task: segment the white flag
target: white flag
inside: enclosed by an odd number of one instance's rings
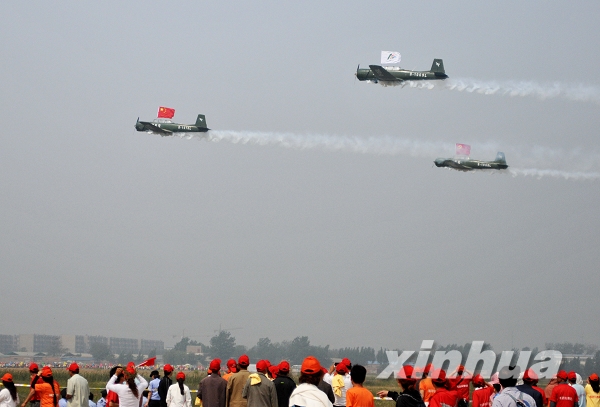
[[[395,64],[400,62],[401,60],[401,55],[399,52],[391,51],[382,51],[381,54],[381,64]]]

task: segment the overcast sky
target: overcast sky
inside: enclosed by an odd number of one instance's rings
[[[307,334],[313,344],[417,349],[424,338],[443,344],[486,340],[497,350],[555,342],[598,342],[600,326],[584,315],[597,313],[600,222],[598,207],[600,180],[461,173],[432,167],[435,157],[452,157],[454,142],[471,144],[471,157],[491,160],[500,149],[513,169],[600,173],[599,55],[599,2],[333,1],[201,1],[5,2],[1,13],[0,70],[0,264],[2,295],[1,333],[82,334],[161,339],[169,346],[185,335],[206,343],[220,326],[231,331],[239,343],[252,347],[262,336],[278,342]],[[428,71],[434,58],[443,58],[450,85],[461,79],[472,87],[459,91],[443,84],[432,89],[388,87],[354,81],[355,67],[379,63],[381,50],[400,51],[404,68]],[[172,138],[135,132],[135,120],[153,120],[159,105],[176,108],[175,122],[194,123],[198,113],[205,113],[210,129],[241,132],[249,143]],[[292,135],[300,147],[309,136],[319,141],[311,148],[290,148],[273,143],[255,144],[249,131]],[[335,144],[352,137],[366,141],[362,152],[321,147],[323,139]],[[501,89],[492,94],[473,93],[474,86],[494,82]],[[412,153],[396,143],[412,144]],[[522,96],[504,93],[519,88]]]

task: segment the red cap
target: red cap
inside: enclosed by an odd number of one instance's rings
[[[432,372],[431,377],[433,382],[437,384],[444,384],[446,381],[446,372],[442,369],[436,369]]]
[[[235,359],[229,359],[227,362],[227,367],[231,369],[231,368],[235,368],[236,367],[236,363]]]
[[[35,363],[31,363],[29,367],[29,371],[33,373],[37,373],[39,372],[39,368],[37,364]]]
[[[273,378],[276,378],[279,372],[279,369],[277,365],[271,365],[273,366],[269,366],[269,369],[268,367],[270,373]]]
[[[250,363],[249,361],[249,357],[248,356],[244,354],[245,355],[241,355],[238,360],[238,364],[243,367],[247,367]]]
[[[322,367],[321,372],[322,370],[323,374],[327,374],[328,373],[328,369],[324,367]]]
[[[268,367],[271,367],[272,365],[268,359],[263,360],[266,362]]]
[[[347,367],[350,368],[351,364],[351,363],[350,359],[346,358],[343,358],[341,362],[343,364]]]
[[[534,381],[538,380],[538,376],[537,375],[533,370],[534,369],[527,369],[524,374],[523,376],[523,380],[526,381]]]
[[[424,369],[424,373],[427,374],[432,370],[433,370],[433,365],[430,363],[426,365]]]
[[[592,381],[598,381],[600,380],[598,375],[595,373],[593,373],[593,374],[589,376],[589,380]]]
[[[481,387],[481,386],[485,386],[485,382],[483,378],[480,374],[478,374],[473,377],[472,381],[474,385]]]
[[[408,365],[404,365],[398,372],[396,377],[399,379],[408,380],[412,380],[416,381],[416,380],[413,375],[414,371],[414,370],[413,366]]]
[[[220,361],[221,363],[220,359],[215,359],[210,362],[209,369],[214,373],[216,373],[221,370]]]
[[[284,360],[283,362],[282,360],[278,366],[280,372],[285,374],[289,373],[290,367],[289,363],[288,362]]]
[[[313,374],[317,373],[321,370],[321,366],[319,362],[316,358],[312,356],[307,356],[304,360],[301,366],[301,373]]]
[[[343,363],[338,363],[335,368],[336,372],[340,374],[344,374],[348,373],[348,366]]]
[[[568,378],[568,376],[566,372],[567,371],[561,370],[557,373],[557,378],[564,380],[567,380]]]
[[[577,378],[577,376],[575,372],[574,371],[570,371],[568,374],[568,380],[571,381],[576,380]]]
[[[6,373],[2,376],[1,381],[9,382],[13,382],[13,377],[11,373]]]
[[[463,365],[459,365],[457,368],[457,372],[461,372],[465,370],[465,367]]]
[[[266,372],[269,366],[265,360],[260,360],[256,363],[256,367],[257,371],[262,372]]]
[[[174,368],[169,364],[166,364],[163,368],[164,371],[169,373],[173,372]]]
[[[178,372],[176,375],[176,380],[181,380],[179,379],[185,380],[185,376],[184,372]]]
[[[66,369],[71,372],[75,372],[79,370],[79,367],[77,363],[73,363]]]
[[[54,374],[52,374],[52,369],[48,366],[44,366],[41,371],[41,376],[44,377],[50,377]]]

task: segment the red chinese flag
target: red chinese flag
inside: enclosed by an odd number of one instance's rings
[[[160,106],[158,110],[158,118],[165,118],[172,119],[175,113],[175,109]]]
[[[456,155],[466,156],[470,156],[470,149],[471,149],[470,145],[456,143]]]
[[[146,360],[137,366],[138,367],[150,366],[154,366],[156,359],[156,357],[154,357],[147,360]],[[160,115],[160,111],[159,109],[159,113]],[[171,108],[170,110],[172,110]]]

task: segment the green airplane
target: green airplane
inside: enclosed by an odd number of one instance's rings
[[[135,125],[135,129],[138,131],[145,131],[151,133],[159,134],[162,136],[171,136],[177,133],[204,132],[210,130],[206,125],[205,115],[199,113],[195,124],[189,124],[191,125],[174,123],[170,121],[160,121],[156,120],[152,122],[141,121],[138,119]]]
[[[504,152],[498,152],[495,161],[488,161],[474,160],[467,157],[461,158],[437,158],[434,162],[437,167],[445,167],[461,171],[468,171],[486,169],[502,170],[508,168],[505,158]]]
[[[356,73],[356,78],[360,81],[371,81],[375,83],[380,82],[396,82],[401,83],[406,81],[425,80],[443,80],[449,77],[445,73],[444,67],[442,59],[434,59],[431,69],[428,71],[413,71],[400,68],[401,67],[389,66],[385,67],[377,65],[369,65],[369,69],[362,69],[358,65]]]

